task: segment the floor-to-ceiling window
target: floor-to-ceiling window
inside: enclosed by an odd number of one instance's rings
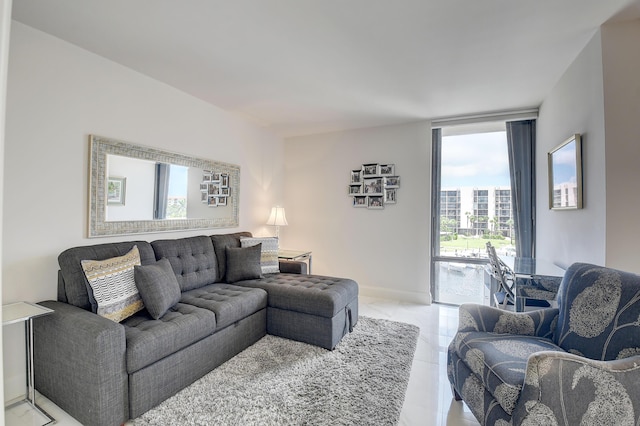
[[[438,175],[433,178],[434,209],[432,244],[432,294],[435,302],[455,304],[470,302],[484,303],[490,298],[485,285],[486,243],[490,241],[502,255],[515,255],[511,199],[511,189],[506,131],[504,122],[445,127],[441,127],[439,140],[434,142],[439,144],[434,151],[432,170]]]

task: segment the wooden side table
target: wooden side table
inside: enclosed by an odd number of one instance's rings
[[[20,322],[25,322],[26,361],[26,384],[27,390],[25,398],[6,406],[5,409],[9,409],[21,404],[26,403],[35,411],[48,419],[43,425],[53,424],[56,420],[40,407],[36,403],[35,399],[34,372],[33,349],[33,319],[37,317],[50,314],[55,311],[46,307],[28,302],[17,302],[2,306],[2,314],[3,326]]]
[[[300,261],[308,261],[308,273],[311,274],[312,262],[312,252],[310,251],[288,250],[280,249],[278,253],[278,258],[283,260]]]

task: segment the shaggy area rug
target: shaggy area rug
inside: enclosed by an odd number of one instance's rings
[[[403,323],[360,317],[354,331],[343,339],[333,352],[311,345],[269,335],[191,385],[132,422],[135,425],[391,425],[397,425],[403,403],[419,333],[419,327]]]

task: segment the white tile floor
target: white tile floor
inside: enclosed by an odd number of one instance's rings
[[[360,296],[360,315],[393,320],[414,324],[420,327],[421,331],[414,360],[407,392],[399,424],[403,426],[466,426],[479,424],[465,404],[453,400],[446,372],[446,353],[447,347],[457,329],[458,321],[458,308],[441,305],[426,306]],[[67,426],[76,426],[80,424],[42,396],[37,398],[38,403],[57,420],[56,425]],[[31,417],[23,408],[16,408],[5,414],[5,425],[42,425],[40,419]]]

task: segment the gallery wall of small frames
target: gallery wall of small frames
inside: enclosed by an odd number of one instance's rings
[[[348,194],[352,199],[353,207],[373,209],[383,209],[385,205],[396,204],[397,200],[397,193],[400,186],[400,177],[395,174],[395,164],[389,164],[367,163],[362,165],[360,169],[352,170],[350,182],[348,189]]]
[[[213,171],[203,170],[203,179],[200,185],[201,197],[201,202],[211,207],[226,206],[228,203],[228,199],[230,195],[229,176],[227,173],[220,173]]]

